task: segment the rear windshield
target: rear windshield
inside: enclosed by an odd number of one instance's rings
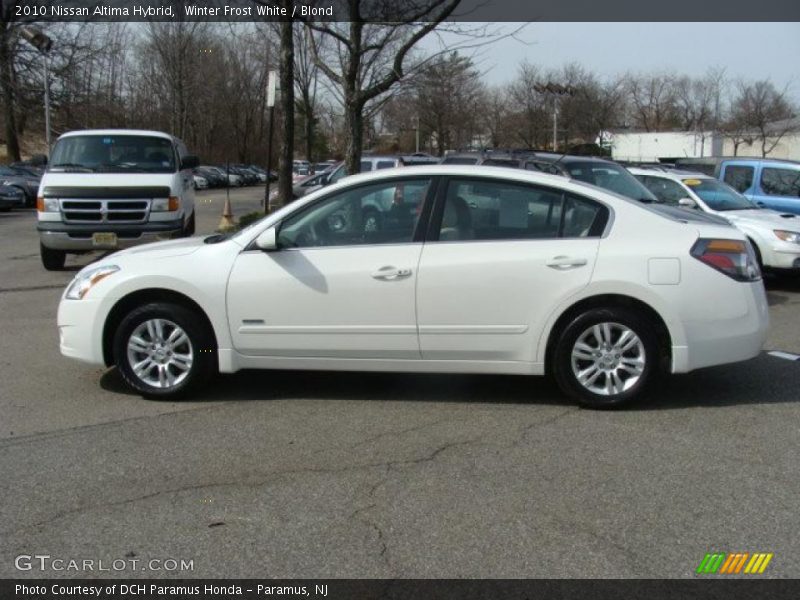
[[[658,203],[659,201],[654,194],[650,191],[628,171],[622,167],[611,163],[600,162],[594,163],[586,161],[570,163],[565,165],[572,178],[581,181],[612,191],[632,199],[645,202]]]
[[[153,172],[170,173],[176,171],[176,160],[172,142],[168,139],[159,137],[130,135],[78,135],[63,138],[56,143],[50,162],[49,171],[66,171],[75,170],[97,172]]]

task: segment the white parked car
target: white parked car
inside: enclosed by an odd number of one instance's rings
[[[113,254],[79,272],[63,294],[57,315],[62,354],[98,365],[116,365],[129,385],[147,397],[187,397],[217,370],[228,374],[246,368],[312,369],[460,373],[553,374],[562,390],[588,407],[614,406],[642,395],[662,371],[677,373],[749,359],[759,354],[767,333],[768,307],[754,252],[740,231],[715,217],[634,201],[590,185],[543,173],[472,166],[420,166],[354,176],[302,198],[235,234],[154,244]],[[383,211],[378,226],[367,226],[362,206]],[[531,398],[536,396],[536,381],[531,381]]]
[[[208,189],[209,185],[208,181],[205,177],[195,174],[193,176],[194,186],[196,190],[204,189]]]
[[[761,207],[728,185],[708,175],[683,171],[659,171],[651,169],[632,168],[628,169],[662,201],[672,205],[722,216],[745,233],[753,245],[760,265],[768,270],[800,272],[800,216],[790,213],[784,213]]]

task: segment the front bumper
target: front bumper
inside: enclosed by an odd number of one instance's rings
[[[4,195],[0,196],[0,208],[20,208],[25,206],[25,197],[22,193],[17,195]]]
[[[105,321],[105,306],[98,301],[87,298],[80,300],[70,300],[62,298],[58,308],[57,321],[59,336],[60,351],[62,355],[95,365],[105,365],[102,349],[102,325]]]
[[[766,258],[762,258],[765,268],[785,270],[794,270],[800,272],[800,245],[791,243],[780,243],[772,246],[770,256]]]
[[[138,245],[180,237],[183,231],[182,219],[177,220],[151,222],[139,225],[121,225],[103,224],[99,226],[69,225],[59,222],[40,221],[37,227],[42,245],[53,250],[76,251],[122,249]],[[94,245],[92,235],[98,232],[108,232],[117,234],[117,244],[113,246],[107,245]]]

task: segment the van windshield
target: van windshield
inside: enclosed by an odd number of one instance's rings
[[[171,173],[176,171],[176,161],[172,143],[169,139],[151,136],[125,135],[78,135],[63,138],[55,145],[48,170],[54,172],[71,171],[75,170],[97,172],[148,172]]]

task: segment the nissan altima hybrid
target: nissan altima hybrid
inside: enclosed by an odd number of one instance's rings
[[[116,366],[127,383],[145,398],[191,398],[212,375],[246,369],[278,369],[551,375],[564,393],[587,407],[613,407],[644,397],[661,376],[750,359],[760,353],[768,329],[768,308],[757,260],[745,234],[716,216],[635,201],[585,183],[537,172],[458,165],[391,169],[349,177],[306,196],[240,231],[151,244],[116,252],[81,270],[65,290],[57,312],[61,353],[95,365]],[[535,400],[540,379],[531,377],[530,398]]]

